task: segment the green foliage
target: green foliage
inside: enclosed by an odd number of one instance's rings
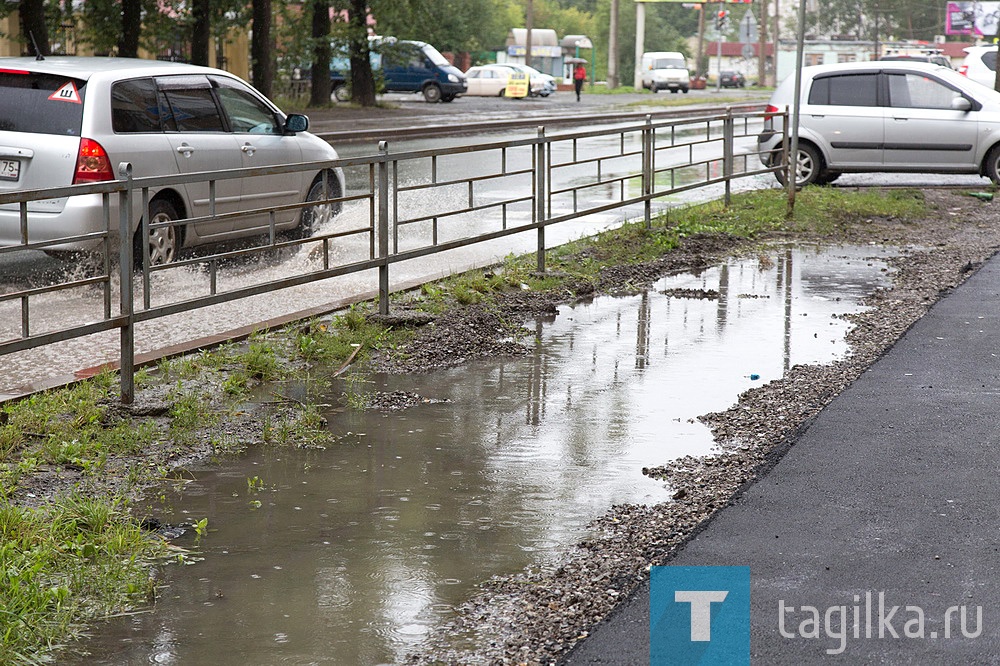
[[[153,592],[153,582],[147,573],[149,559],[165,554],[165,545],[161,540],[148,538],[127,515],[119,498],[102,499],[73,495],[59,502],[36,508],[18,507],[0,499],[0,664],[39,663],[49,661],[51,651],[82,631],[83,623],[142,604]]]

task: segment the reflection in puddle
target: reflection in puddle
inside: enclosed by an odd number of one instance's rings
[[[885,264],[868,257],[889,252],[868,247],[776,250],[749,260],[733,260],[700,274],[669,277],[644,294],[565,306],[552,321],[528,323],[537,335],[526,358],[476,362],[463,368],[423,375],[375,378],[370,390],[415,392],[436,400],[397,413],[334,411],[326,416],[343,441],[325,451],[265,450],[216,468],[193,470],[195,479],[172,499],[178,520],[208,517],[210,531],[201,544],[203,560],[192,566],[167,566],[163,591],[154,612],[116,620],[86,646],[95,653],[80,664],[290,663],[371,664],[402,661],[482,581],[529,567],[548,567],[561,550],[582,538],[586,523],[614,504],[666,502],[670,490],[641,474],[641,467],[662,464],[677,456],[710,452],[713,442],[697,416],[732,405],[741,391],[779,377],[794,364],[827,362],[845,353],[843,313],[858,310],[857,300],[884,283]]]

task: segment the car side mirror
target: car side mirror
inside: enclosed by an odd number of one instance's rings
[[[288,116],[285,121],[285,131],[289,133],[294,133],[308,131],[309,123],[308,117],[302,114],[297,114],[293,113]]]
[[[952,99],[951,108],[958,111],[967,112],[971,110],[972,106],[970,101],[966,97],[962,96],[957,96]]]

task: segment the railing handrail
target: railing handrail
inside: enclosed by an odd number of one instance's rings
[[[786,114],[731,108],[724,113],[658,120],[648,113],[641,122],[547,134],[542,127],[531,137],[394,153],[381,141],[377,153],[334,160],[176,175],[134,177],[129,164],[120,164],[120,180],[92,184],[1,193],[0,205],[18,204],[23,228],[30,223],[29,201],[93,194],[103,196],[107,230],[92,235],[103,238],[104,272],[97,276],[0,294],[0,305],[21,301],[21,336],[0,341],[0,356],[117,328],[121,334],[122,401],[130,402],[133,390],[131,373],[135,364],[134,326],[144,321],[360,271],[378,270],[379,309],[388,312],[390,266],[404,261],[535,230],[538,270],[545,270],[546,228],[557,223],[642,204],[645,223],[649,224],[654,199],[723,182],[726,201],[728,205],[732,180],[787,168],[787,151],[773,165],[751,169],[744,153],[740,170],[734,150],[737,123],[769,117],[783,119]],[[135,218],[147,210],[155,191],[186,184],[302,172],[322,172],[332,169],[367,169],[367,187],[351,194],[341,193],[327,200],[334,205],[356,202],[369,208],[368,226],[319,234],[305,240],[282,240],[276,236],[274,213],[290,213],[314,204],[306,202],[186,218],[180,224],[222,221],[249,215],[270,215],[268,243],[251,248],[213,253],[161,266],[143,266],[139,275],[132,271],[131,243],[120,243],[117,267],[110,253],[112,236],[131,234]],[[216,274],[220,261],[307,243],[318,244],[323,267],[218,292]],[[57,331],[33,332],[30,303],[41,294],[96,285],[104,290],[104,317],[98,321],[71,322]],[[181,299],[152,305],[150,274],[195,264],[206,264],[210,277],[209,294],[184,294]],[[435,188],[464,190],[465,202],[437,213],[425,210],[412,218],[400,215],[400,197],[427,191],[433,194]],[[472,153],[500,153],[502,166],[482,174],[461,174],[438,180],[437,159]],[[437,235],[441,221],[472,213],[493,212],[502,219],[502,226],[443,241]],[[368,237],[368,255],[331,265],[331,242],[351,236]],[[483,197],[476,187],[500,179],[530,179],[530,194],[496,198]],[[419,185],[399,184],[398,165],[429,160],[433,163],[429,180]],[[399,249],[399,230],[418,224],[432,226],[431,240],[417,246]],[[573,166],[586,166],[597,173],[586,182],[556,183],[557,174]],[[578,198],[590,188],[619,191],[614,200],[581,206]],[[22,243],[0,249],[0,256],[19,249],[48,247],[66,239],[29,242],[25,231]],[[669,164],[658,163],[658,156],[681,149],[689,151],[688,160]],[[567,146],[572,158],[556,162],[551,153],[556,146]],[[696,158],[695,151],[716,143],[722,153]],[[606,140],[603,152],[579,148],[592,139]],[[615,172],[616,164],[639,159],[639,169]],[[112,315],[112,284],[118,280],[118,314]],[[134,307],[134,289],[142,293],[142,305]],[[507,165],[511,154],[528,164]],[[528,217],[509,226],[508,215]],[[634,192],[629,184],[641,180]],[[701,175],[691,181],[691,170]],[[149,232],[145,221],[139,230]]]

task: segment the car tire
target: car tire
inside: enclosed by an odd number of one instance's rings
[[[148,246],[151,266],[161,265],[171,263],[176,260],[180,245],[181,233],[178,227],[173,225],[149,230]],[[157,199],[150,202],[149,207],[149,225],[175,221],[181,218],[171,202],[165,199]],[[142,267],[144,261],[142,240],[142,226],[135,231],[133,250],[134,249],[133,263],[138,268]]]
[[[684,94],[687,94],[689,90],[687,87],[685,87],[681,89]]]
[[[455,100],[457,96],[453,94],[449,95],[443,95],[441,99],[442,103],[449,103]]]
[[[816,181],[816,185],[827,185],[832,183],[838,179],[842,175],[840,172],[824,171]]]
[[[436,103],[442,100],[442,92],[440,86],[434,83],[426,85],[423,89],[423,95],[426,102],[431,103]]]
[[[330,96],[337,102],[349,102],[351,99],[351,93],[347,86],[343,85],[336,86]]]
[[[659,89],[656,84],[652,84],[650,88],[651,92],[655,94],[659,92]]]
[[[798,158],[796,162],[796,187],[800,188],[818,183],[822,169],[822,159],[817,149],[809,144],[803,144],[798,147]],[[780,184],[785,185],[787,180],[784,170],[775,171],[775,176]],[[779,153],[776,159],[781,158]]]
[[[504,97],[506,92],[505,89],[500,89],[500,91],[498,93],[498,97]]]
[[[302,239],[311,237],[320,227],[334,218],[340,212],[340,203],[336,202],[303,208],[300,213],[299,225],[289,234],[293,239]],[[323,175],[321,174],[313,181],[305,198],[306,203],[317,201],[324,199],[324,188]],[[338,180],[331,172],[329,176],[330,197],[335,198],[341,196]]]
[[[1000,185],[1000,143],[989,150],[984,163],[983,173],[996,185]]]

